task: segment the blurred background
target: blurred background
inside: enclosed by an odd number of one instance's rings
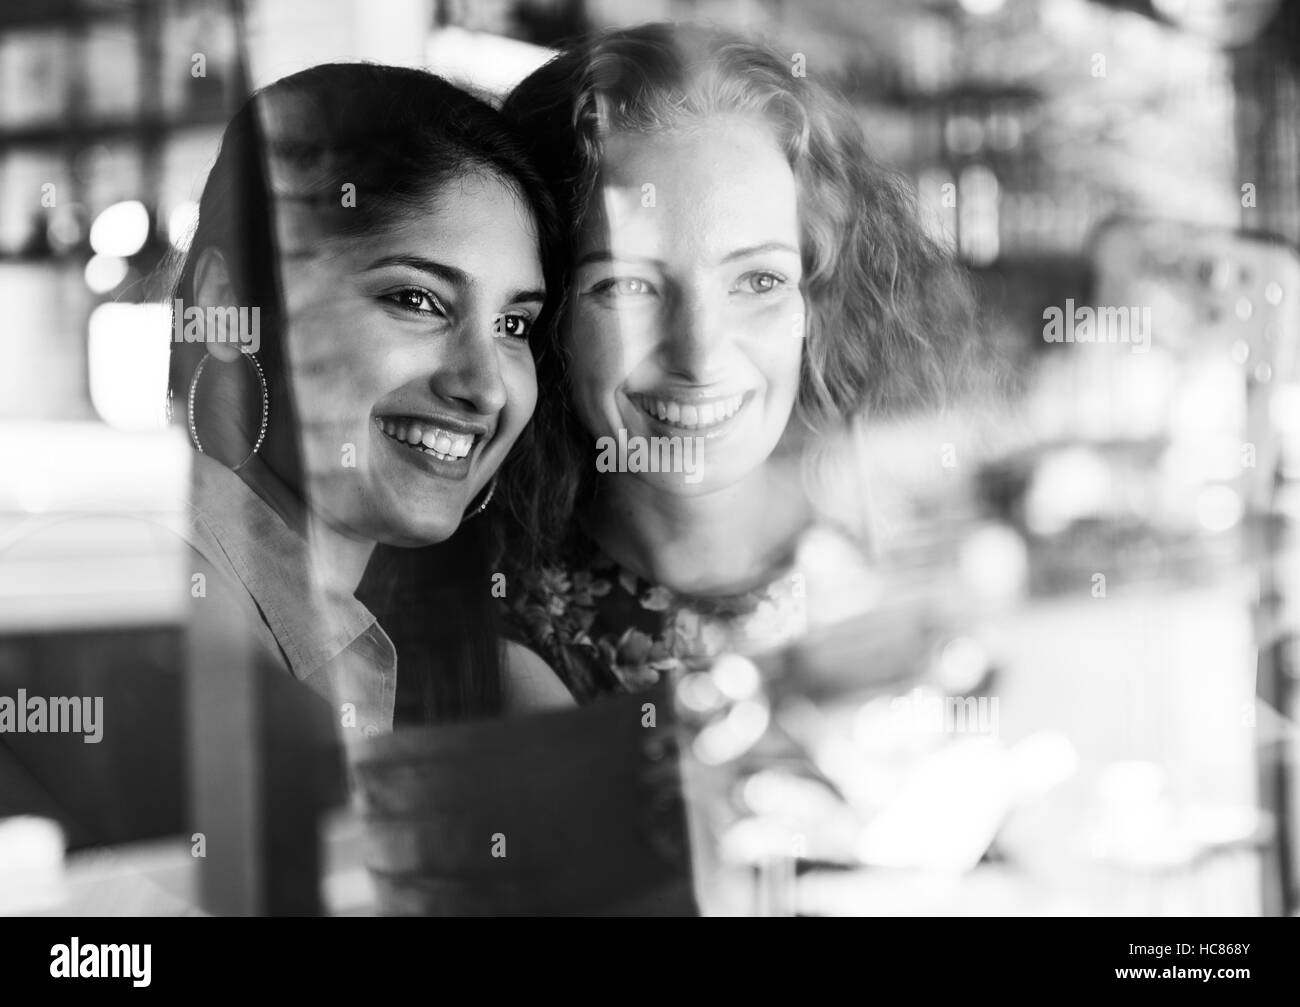
[[[1300,2],[1278,0],[8,0],[0,10],[0,332],[0,671],[19,681],[32,639],[166,627],[179,617],[180,556],[156,528],[182,506],[187,446],[163,425],[169,320],[160,268],[187,241],[223,124],[251,89],[312,64],[350,58],[425,67],[500,95],[567,39],[591,27],[699,17],[767,36],[803,71],[851,97],[876,156],[912,179],[925,224],[972,269],[992,379],[946,413],[870,424],[847,449],[869,478],[875,563],[851,588],[856,604],[787,661],[771,712],[852,812],[852,842],[820,850],[798,822],[810,795],[759,773],[727,800],[737,822],[761,819],[795,841],[798,913],[1295,914],[1300,893],[1296,767],[1297,567],[1292,527],[1300,514],[1300,258]],[[1078,318],[1124,308],[1129,339],[1085,338]],[[1076,324],[1077,340],[1055,341],[1048,328],[1053,309]],[[974,726],[919,711],[985,710]],[[827,487],[827,511],[853,507]]]

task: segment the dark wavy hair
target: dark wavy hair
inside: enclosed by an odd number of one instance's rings
[[[872,159],[852,107],[810,78],[794,76],[792,58],[768,46],[707,25],[659,23],[598,33],[572,46],[521,82],[502,108],[523,133],[532,156],[550,184],[568,228],[565,241],[566,281],[600,168],[604,138],[618,132],[651,132],[698,124],[720,115],[754,115],[771,129],[788,159],[797,184],[807,317],[797,414],[816,433],[827,433],[849,419],[941,406],[973,350],[974,299],[963,269],[921,228],[911,187],[903,176]],[[595,483],[594,449],[567,399],[567,365],[560,324],[537,349],[539,385],[547,390],[505,476],[503,491],[537,562],[553,560],[575,511],[590,499]]]
[[[510,184],[527,204],[538,227],[543,265],[554,262],[560,227],[548,186],[532,165],[514,130],[493,107],[429,72],[374,64],[322,64],[287,77],[250,96],[225,128],[218,156],[202,191],[197,227],[177,272],[172,298],[188,303],[193,299],[197,261],[206,248],[222,251],[239,304],[260,309],[260,359],[271,399],[271,420],[261,460],[307,506],[298,422],[287,360],[278,257],[306,251],[278,246],[276,202],[289,201],[308,215],[315,236],[364,236],[420,210],[441,187],[467,173],[486,172]],[[491,714],[501,709],[502,691],[495,606],[490,596],[490,579],[500,548],[491,523],[479,517],[446,542],[414,550],[378,545],[358,592],[397,646],[399,714],[418,720]],[[196,407],[206,450],[230,464],[247,453],[257,434],[261,393],[249,368],[221,368],[222,383],[205,378],[204,393]],[[169,378],[173,401],[182,404],[205,345],[173,342]],[[347,182],[355,186],[356,199],[346,206],[340,197]],[[548,289],[558,289],[558,278],[548,275]]]

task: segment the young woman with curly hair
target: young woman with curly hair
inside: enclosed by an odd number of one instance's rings
[[[812,606],[801,551],[811,536],[851,563],[856,545],[827,533],[805,481],[782,459],[827,443],[864,418],[944,401],[946,383],[971,349],[972,299],[960,268],[921,229],[906,182],[871,159],[852,108],[809,78],[794,76],[790,58],[769,47],[699,25],[656,24],[598,34],[566,51],[521,83],[504,105],[553,191],[567,225],[562,312],[551,339],[535,345],[541,403],[518,446],[503,490],[519,523],[507,610],[519,637],[551,663],[578,699],[650,685],[692,660],[779,643],[805,628]]]

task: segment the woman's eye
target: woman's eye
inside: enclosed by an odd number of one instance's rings
[[[768,271],[754,271],[741,277],[739,283],[742,292],[761,295],[771,293],[781,288],[787,282],[784,276]]]
[[[650,282],[639,278],[625,277],[607,279],[598,283],[592,288],[592,292],[599,295],[621,297],[641,296],[654,293],[655,289]]]
[[[426,315],[435,314],[440,315],[446,314],[440,302],[430,292],[417,288],[404,288],[386,296],[386,300],[407,312]]]
[[[527,339],[531,332],[533,321],[526,316],[515,314],[498,315],[494,323],[494,334],[501,335],[518,339]]]

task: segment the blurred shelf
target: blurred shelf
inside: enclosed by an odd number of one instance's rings
[[[157,8],[156,0],[119,0],[92,2],[88,0],[6,0],[0,8],[0,31],[57,25],[84,24],[98,20],[120,19],[123,15],[144,13]]]
[[[99,141],[125,138],[137,142],[164,138],[172,133],[207,126],[223,128],[229,117],[228,111],[221,108],[206,108],[192,113],[118,121],[67,120],[24,126],[0,127],[0,153],[11,147],[55,146],[59,148]]]

